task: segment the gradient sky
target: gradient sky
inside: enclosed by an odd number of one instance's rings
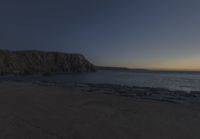
[[[121,66],[133,68],[166,69],[200,70],[200,0],[0,0],[0,49],[6,49],[17,50],[32,49],[69,52],[70,53],[82,53],[91,61],[96,65],[115,66]]]

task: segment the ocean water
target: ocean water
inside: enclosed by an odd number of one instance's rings
[[[200,91],[200,73],[171,73],[149,72],[137,72],[110,70],[101,70],[93,73],[67,74],[57,74],[49,76],[34,75],[24,76],[2,76],[1,75],[0,80],[13,80],[11,79],[19,80],[36,81],[40,80],[45,81],[54,81],[65,84],[87,83],[91,83],[110,84],[116,84],[132,86],[151,87],[167,88],[171,90],[195,91]]]

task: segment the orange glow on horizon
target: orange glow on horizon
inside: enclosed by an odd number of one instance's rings
[[[188,57],[179,59],[175,59],[170,61],[159,61],[155,63],[151,63],[137,64],[138,65],[132,64],[126,66],[129,68],[136,68],[156,70],[172,70],[189,71],[200,71],[200,56],[191,56],[193,57]]]

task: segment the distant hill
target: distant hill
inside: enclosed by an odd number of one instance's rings
[[[99,70],[109,70],[124,71],[137,72],[141,72],[145,73],[143,72],[150,73],[184,73],[182,74],[188,73],[193,74],[194,72],[194,74],[198,73],[199,75],[200,71],[194,71],[190,70],[192,71],[186,70],[159,70],[143,69],[137,68],[133,69],[124,67],[110,67],[100,66],[95,67]]]
[[[125,71],[133,71],[146,72],[151,72],[151,70],[145,69],[134,69],[122,67],[109,67],[101,66],[97,66],[97,69],[100,70],[116,70],[120,71],[118,70]]]
[[[16,51],[0,50],[0,73],[3,74],[24,74],[41,73],[45,73],[66,72],[89,72],[94,71],[96,70],[94,65],[89,62],[83,55],[79,54],[69,54],[58,52],[53,52],[35,51],[37,50],[29,51]]]

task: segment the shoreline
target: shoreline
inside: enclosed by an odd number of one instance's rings
[[[10,75],[0,76],[0,81],[3,80],[17,80],[32,81],[37,82],[35,81],[57,82],[67,84],[86,84],[84,83],[108,84],[123,85],[131,87],[133,86],[138,87],[160,88],[165,88],[170,90],[171,91],[184,91],[189,93],[190,91],[200,92],[200,88],[198,83],[200,80],[200,76],[189,75],[185,74],[183,75],[179,74],[175,75],[176,76],[170,74],[170,75],[165,74],[163,75],[159,73],[157,77],[156,74],[154,74],[144,73],[144,75],[138,74],[138,72],[133,73],[134,78],[129,79],[129,76],[132,76],[132,73],[128,72],[122,72],[123,76],[122,79],[118,78],[117,79],[117,75],[122,73],[114,72],[116,71],[109,72],[109,70],[100,70],[102,71],[98,71],[95,73],[72,73],[74,74],[68,73],[63,73],[47,75],[36,74],[30,75],[23,75],[25,76],[17,75]],[[155,81],[154,79],[154,75],[155,75],[157,79]]]
[[[110,84],[105,84],[85,83],[77,83],[69,85],[63,84],[59,84],[58,82],[42,81],[38,81],[40,82],[36,82],[36,84],[50,86],[67,87],[71,86],[72,87],[78,88],[84,91],[91,93],[96,93],[101,94],[121,96],[125,97],[129,97],[139,99],[144,99],[156,101],[167,102],[173,103],[188,104],[200,104],[200,91],[192,91],[188,92],[180,90],[171,90],[164,88],[142,87],[134,86],[132,86],[132,87],[124,85]]]
[[[50,86],[66,88],[76,88],[81,90],[82,91],[90,93],[104,94],[109,95],[116,96],[129,97],[139,99],[143,99],[155,101],[185,104],[200,104],[200,91],[189,91],[189,92],[181,90],[172,90],[165,88],[146,87],[136,86],[131,86],[115,84],[106,84],[86,83],[82,83],[74,82],[70,84],[68,84],[61,82],[51,81],[41,80],[35,81],[15,80],[7,80],[5,81],[1,80],[0,83],[5,82],[17,82],[34,84],[42,86]]]

